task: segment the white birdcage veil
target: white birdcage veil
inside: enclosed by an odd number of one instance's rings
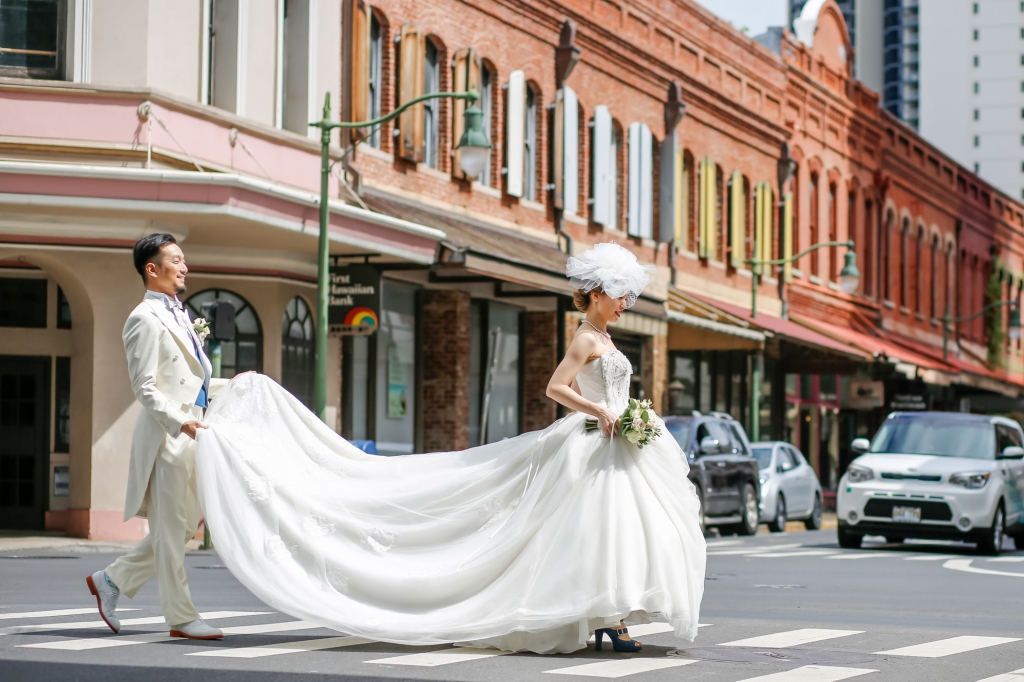
[[[587,293],[598,287],[611,298],[626,297],[627,307],[632,307],[639,295],[650,281],[650,272],[654,271],[654,266],[642,266],[631,251],[613,242],[596,244],[592,249],[576,256],[569,256],[566,266],[566,273],[572,287]]]

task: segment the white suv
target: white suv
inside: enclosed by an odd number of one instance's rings
[[[906,413],[891,413],[870,444],[863,437],[852,442],[853,451],[864,453],[852,462],[839,483],[837,503],[839,545],[846,548],[859,548],[864,535],[882,535],[890,542],[901,542],[907,538],[930,538],[976,542],[981,553],[993,555],[1000,553],[1004,533],[1013,536],[1018,547],[1024,547],[1024,435],[1018,423],[1007,418],[955,413],[926,412]]]

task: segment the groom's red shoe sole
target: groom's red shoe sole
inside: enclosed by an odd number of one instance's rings
[[[96,596],[98,610],[103,620],[114,633],[118,633],[119,632],[107,619],[103,611],[99,593],[90,574],[86,579],[89,588],[92,595]]]
[[[211,635],[209,636],[197,636],[189,635],[178,630],[171,629],[169,633],[170,637],[176,637],[199,640],[207,640],[222,639],[224,634]]]

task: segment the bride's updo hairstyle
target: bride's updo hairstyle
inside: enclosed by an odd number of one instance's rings
[[[575,308],[579,311],[585,313],[589,308],[592,302],[591,293],[595,292],[602,293],[601,287],[596,287],[588,292],[578,289],[573,292],[573,303]]]
[[[573,299],[574,305],[580,312],[586,312],[591,304],[590,293],[596,290],[614,299],[625,297],[626,307],[632,307],[640,293],[650,281],[649,273],[655,270],[654,266],[642,266],[631,251],[613,242],[609,242],[596,245],[591,249],[577,256],[569,256],[566,267],[566,274],[574,290]]]

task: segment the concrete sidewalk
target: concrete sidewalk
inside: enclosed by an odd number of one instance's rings
[[[117,542],[68,537],[56,532],[51,533],[34,531],[21,532],[13,531],[0,531],[0,554],[32,552],[99,553],[125,553],[137,543],[133,542]],[[194,539],[186,543],[186,550],[197,550],[202,540]]]

